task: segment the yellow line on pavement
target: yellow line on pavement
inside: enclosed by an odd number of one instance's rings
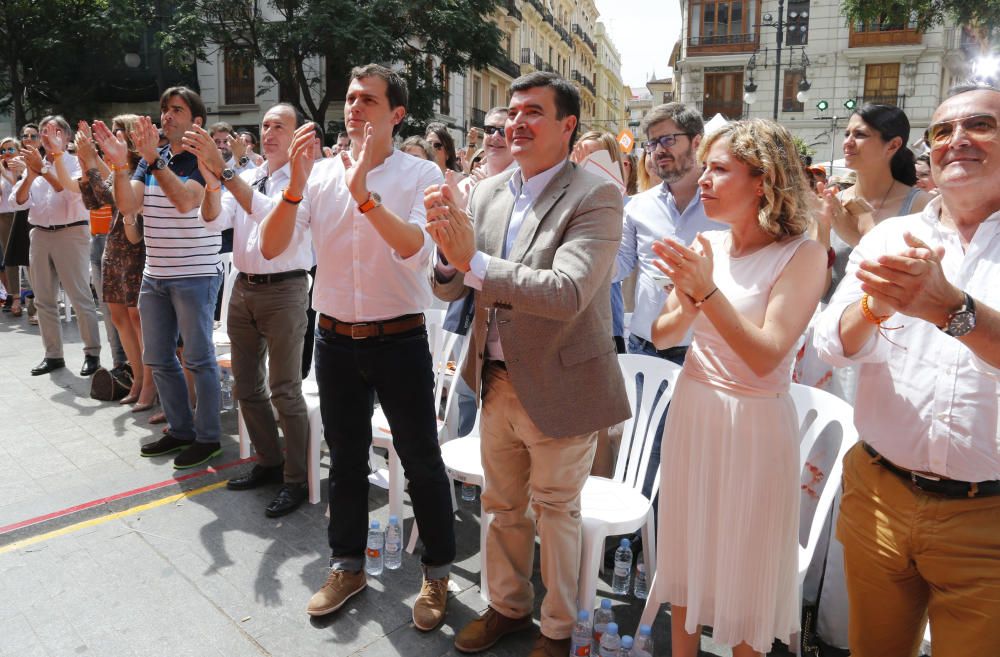
[[[0,555],[13,551],[87,528],[97,526],[121,518],[159,507],[217,489],[226,485],[227,481],[221,481],[203,487],[165,497],[154,501],[77,523],[55,530],[20,540],[0,548]]]

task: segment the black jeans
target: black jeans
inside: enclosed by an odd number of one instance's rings
[[[329,485],[330,521],[328,531],[329,543],[336,567],[354,570],[362,567],[368,528],[369,449],[372,439],[371,421],[376,393],[393,433],[393,443],[409,483],[409,492],[424,548],[422,563],[431,568],[450,565],[456,555],[450,482],[445,470],[438,441],[436,414],[433,401],[433,370],[426,329],[422,327],[397,335],[357,340],[317,327],[315,344],[316,372],[325,437],[331,453]]]

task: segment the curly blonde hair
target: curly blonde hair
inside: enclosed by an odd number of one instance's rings
[[[762,177],[763,191],[758,212],[758,223],[766,233],[778,239],[787,236],[796,236],[805,233],[811,222],[811,193],[793,141],[790,134],[784,127],[770,120],[750,119],[730,123],[706,136],[702,141],[698,150],[698,161],[703,163],[711,147],[720,140],[728,140],[728,150],[738,160],[750,167],[754,175]]]

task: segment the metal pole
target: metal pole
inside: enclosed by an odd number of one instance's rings
[[[773,118],[776,122],[778,117],[781,67],[781,58],[783,42],[784,16],[784,0],[779,0],[778,7],[777,30],[776,38],[777,40],[777,46],[775,70],[775,81],[773,111]]]

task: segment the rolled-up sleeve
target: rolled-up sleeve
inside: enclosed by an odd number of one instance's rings
[[[420,228],[423,240],[421,248],[414,254],[406,258],[401,257],[395,250],[391,251],[393,260],[415,271],[423,271],[427,268],[437,246],[425,229],[426,225],[426,209],[423,202],[424,190],[431,186],[441,184],[444,180],[443,175],[438,168],[424,170],[414,186],[417,191],[415,195],[415,200],[407,217],[400,217],[405,221]]]

